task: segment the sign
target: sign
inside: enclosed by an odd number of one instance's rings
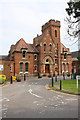
[[[76,81],[77,87],[78,89],[78,80],[80,80],[80,76],[77,75],[76,77]]]
[[[16,80],[16,77],[14,76],[12,76],[12,80]]]
[[[0,71],[3,71],[4,70],[4,66],[2,65],[0,65]]]

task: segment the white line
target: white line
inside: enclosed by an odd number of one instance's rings
[[[2,98],[1,100],[0,98],[0,102],[4,101],[2,100],[11,101],[7,98]]]
[[[39,97],[37,98],[42,98],[42,97],[37,95],[33,93],[32,94],[32,89],[29,89],[29,93],[33,95],[34,96]]]

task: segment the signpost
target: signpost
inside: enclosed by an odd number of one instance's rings
[[[76,78],[76,83],[78,89],[78,81],[80,80],[80,76],[77,75]]]

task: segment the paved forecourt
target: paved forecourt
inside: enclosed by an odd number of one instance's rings
[[[19,82],[14,82],[14,83],[7,86],[2,87],[2,98],[0,100],[0,104],[2,100],[2,108],[0,108],[0,111],[2,111],[2,117],[5,118],[78,118],[78,97],[76,96],[72,96],[67,94],[63,94],[58,92],[52,91],[46,89],[45,85],[50,83],[51,82],[51,78],[45,78],[37,79],[36,77],[36,80],[32,78],[31,77],[31,81],[30,78],[25,81]]]

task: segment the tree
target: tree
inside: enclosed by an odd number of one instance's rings
[[[80,37],[80,0],[75,1],[77,0],[73,1],[73,0],[67,3],[68,4],[68,8],[66,8],[66,11],[68,15],[68,17],[66,17],[66,19],[68,26],[68,30],[67,31],[69,35],[75,38],[78,37]]]

